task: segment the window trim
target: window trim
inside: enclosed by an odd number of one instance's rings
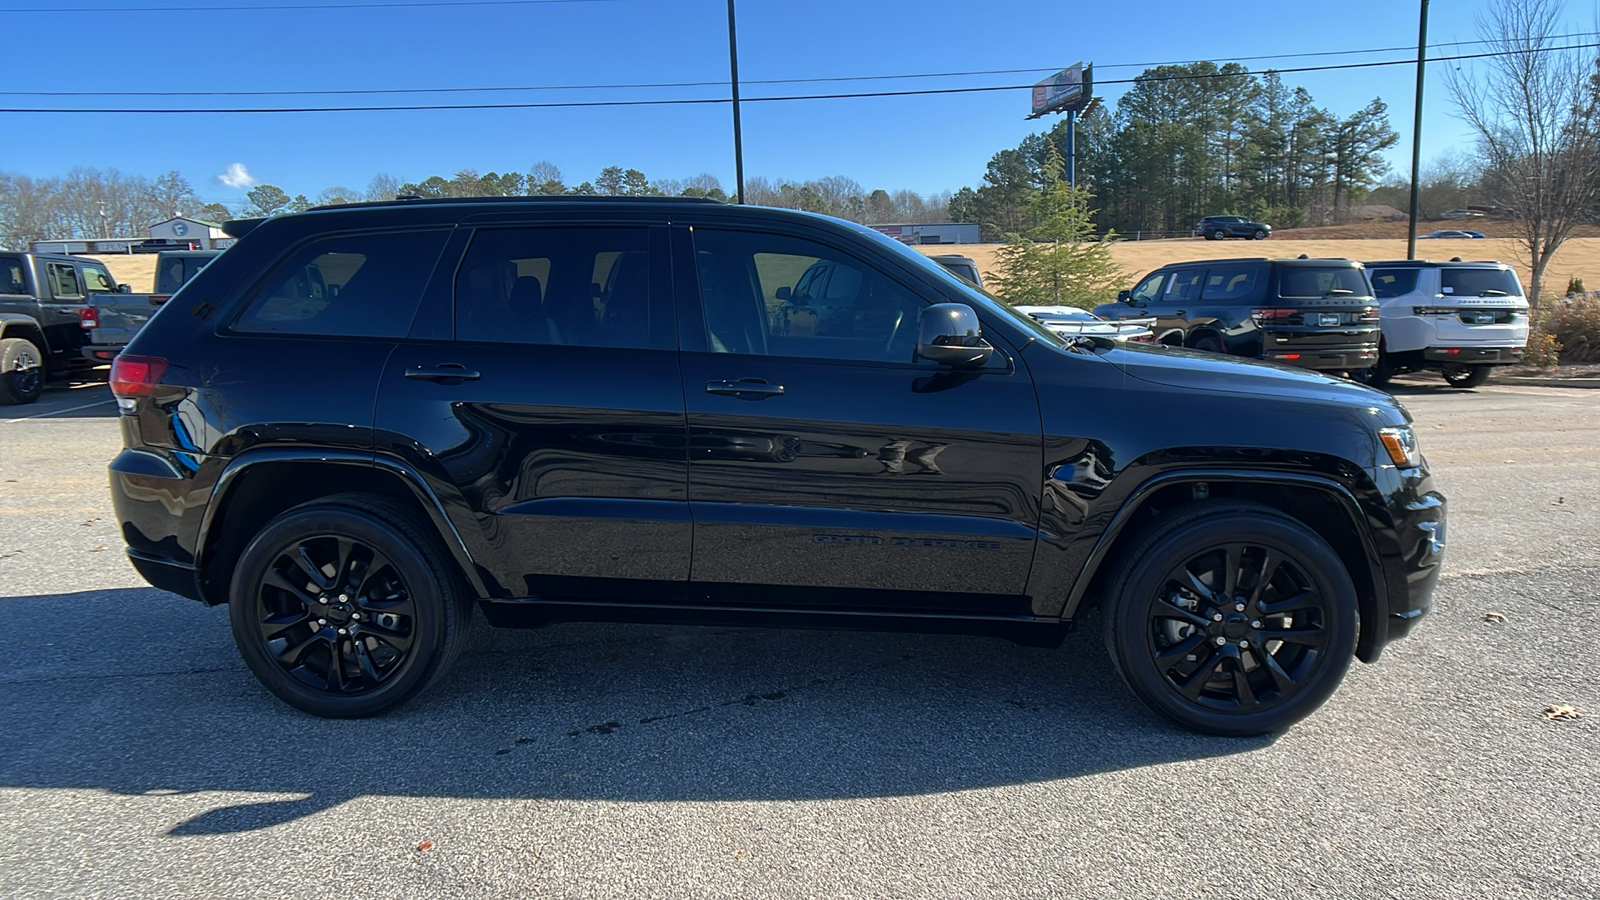
[[[79,275],[76,266],[71,263],[52,262],[47,262],[47,272],[50,291],[50,299],[58,301],[80,301],[86,298],[84,290],[84,280]],[[69,294],[59,292],[60,282],[56,273],[58,269],[70,273],[77,288],[77,293]]]

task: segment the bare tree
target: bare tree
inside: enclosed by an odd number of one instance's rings
[[[399,192],[401,184],[397,178],[385,172],[378,172],[370,181],[365,193],[365,199],[369,201],[385,201],[394,200]]]
[[[1579,50],[1562,49],[1562,0],[1500,0],[1486,16],[1479,16],[1479,30],[1489,51],[1502,54],[1485,59],[1483,78],[1451,71],[1447,83],[1455,103],[1476,133],[1485,171],[1485,187],[1516,219],[1533,278],[1528,301],[1537,309],[1547,265],[1575,226],[1593,211],[1597,197],[1596,106],[1592,57]]]

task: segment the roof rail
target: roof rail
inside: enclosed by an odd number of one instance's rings
[[[655,203],[664,204],[727,205],[725,201],[704,197],[622,196],[602,195],[561,195],[457,197],[427,198],[416,195],[397,195],[394,200],[324,205],[313,207],[310,211],[319,211],[354,208],[388,207],[406,205],[493,205],[497,204],[570,202],[585,203]]]

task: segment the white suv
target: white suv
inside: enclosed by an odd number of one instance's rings
[[[1426,369],[1438,370],[1452,386],[1475,387],[1487,380],[1491,366],[1522,363],[1529,333],[1529,307],[1515,270],[1499,262],[1463,262],[1459,258],[1446,262],[1420,260],[1365,263],[1379,305],[1382,336],[1378,365],[1372,369],[1368,381],[1381,387],[1395,374]]]

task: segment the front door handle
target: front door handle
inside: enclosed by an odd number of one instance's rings
[[[752,378],[735,380],[719,380],[706,382],[706,393],[728,395],[748,400],[757,400],[784,394],[784,386],[771,384],[762,379]]]
[[[468,370],[460,364],[448,363],[435,366],[413,366],[405,370],[404,377],[408,379],[430,381],[446,385],[458,384],[464,381],[476,381],[481,377],[479,372]]]

